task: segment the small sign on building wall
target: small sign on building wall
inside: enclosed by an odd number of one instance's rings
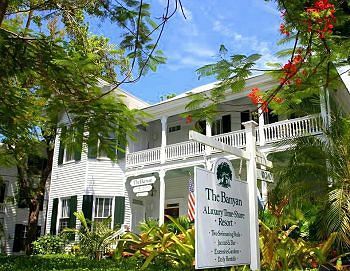
[[[220,157],[214,166],[213,172],[200,168],[195,167],[195,196],[196,200],[195,209],[195,232],[196,236],[195,253],[195,263],[197,269],[233,266],[236,265],[250,264],[249,229],[248,187],[246,183],[235,180],[233,168],[229,160]]]
[[[146,177],[142,178],[134,179],[130,181],[130,185],[133,187],[138,186],[151,184],[155,183],[156,179],[156,177],[154,176],[149,176],[151,177]]]

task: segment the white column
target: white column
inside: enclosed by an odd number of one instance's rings
[[[206,123],[206,136],[211,137],[212,135],[211,123],[207,118]],[[207,146],[205,146],[205,153],[206,155],[210,155],[211,153],[211,147]]]
[[[165,224],[164,223],[164,216],[165,198],[165,175],[166,171],[164,170],[160,170],[159,173],[160,184],[159,193],[159,225]]]
[[[161,158],[161,163],[164,164],[166,159],[166,154],[165,149],[167,142],[166,138],[167,134],[167,116],[162,116],[161,121],[161,153],[160,160]]]
[[[328,89],[324,88],[321,90],[320,97],[321,116],[322,118],[326,128],[329,128],[331,121],[330,106],[329,97],[329,93]]]
[[[259,124],[259,128],[258,126],[259,132],[259,144],[260,146],[264,146],[266,144],[264,130],[264,124],[265,126],[264,119],[264,113],[261,107],[261,105],[260,104],[258,108]],[[261,197],[264,203],[264,206],[267,202],[268,198],[267,182],[263,181],[261,181]],[[265,166],[261,166],[261,169],[266,169],[266,167]]]
[[[246,135],[246,151],[248,152],[249,158],[247,162],[247,174],[249,206],[250,237],[250,247],[251,251],[250,270],[260,270],[260,262],[259,239],[259,235],[258,212],[257,184],[256,171],[256,135],[255,130],[257,123],[253,121],[249,121],[244,123]]]
[[[259,128],[258,126],[259,132],[259,134],[260,146],[264,146],[265,144],[264,126],[264,113],[262,109],[260,103],[258,109],[258,113],[259,119],[258,117],[259,124]]]

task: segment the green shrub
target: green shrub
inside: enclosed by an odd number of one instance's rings
[[[24,256],[0,256],[0,271],[54,271],[88,271],[126,271],[139,270],[143,263],[143,262],[135,258],[128,258],[117,261],[109,259],[103,259],[99,261],[83,257],[77,257],[73,255],[61,255],[58,254],[54,255],[46,255]],[[150,264],[147,270],[150,271],[174,271],[179,270],[170,267],[165,263],[161,261],[155,261],[154,263]]]
[[[64,253],[64,249],[66,242],[66,240],[64,236],[60,235],[46,235],[39,237],[37,240],[32,243],[33,245],[33,254],[47,255],[50,254],[60,254]]]

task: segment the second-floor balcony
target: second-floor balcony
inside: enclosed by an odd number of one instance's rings
[[[256,128],[257,144],[261,146],[265,145],[269,145],[286,140],[311,135],[318,135],[322,133],[323,125],[321,114],[312,115],[288,120],[279,121],[271,124],[264,125]],[[187,141],[163,146],[130,153],[126,154],[126,169],[131,170],[139,167],[170,163],[173,161],[194,158],[205,154],[205,145],[192,141]],[[212,137],[217,140],[235,147],[242,148],[246,147],[245,129],[217,135]],[[211,153],[219,152],[216,150],[211,150]]]

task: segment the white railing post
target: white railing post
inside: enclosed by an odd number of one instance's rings
[[[163,116],[161,119],[161,150],[160,159],[162,164],[164,164],[166,160],[166,145],[167,139],[166,141],[167,124],[167,116]]]
[[[160,170],[159,173],[160,184],[159,193],[159,225],[165,224],[164,223],[164,217],[165,199],[165,175],[166,171],[164,170]]]
[[[212,135],[211,127],[211,123],[207,118],[206,123],[206,136],[211,137]],[[210,155],[211,153],[211,147],[207,146],[205,146],[205,153],[206,155]]]
[[[246,137],[246,150],[249,156],[249,160],[247,162],[247,174],[249,206],[250,237],[250,270],[260,270],[260,262],[259,239],[259,234],[258,211],[258,199],[256,167],[256,134],[255,130],[257,123],[253,121],[249,121],[241,124],[245,125]]]
[[[261,106],[260,105],[258,109],[259,119],[259,128],[258,126],[259,132],[259,144],[260,146],[264,146],[266,142],[265,138],[264,127],[265,126],[264,119],[264,113],[262,110]],[[261,198],[263,199],[263,203],[264,205],[267,203],[268,197],[267,182],[263,181],[261,181]],[[267,168],[261,165],[262,170]]]
[[[260,103],[258,108],[259,124],[259,128],[258,126],[259,134],[259,138],[260,146],[264,146],[265,144],[265,143],[264,124],[264,113],[261,107],[261,105]]]

